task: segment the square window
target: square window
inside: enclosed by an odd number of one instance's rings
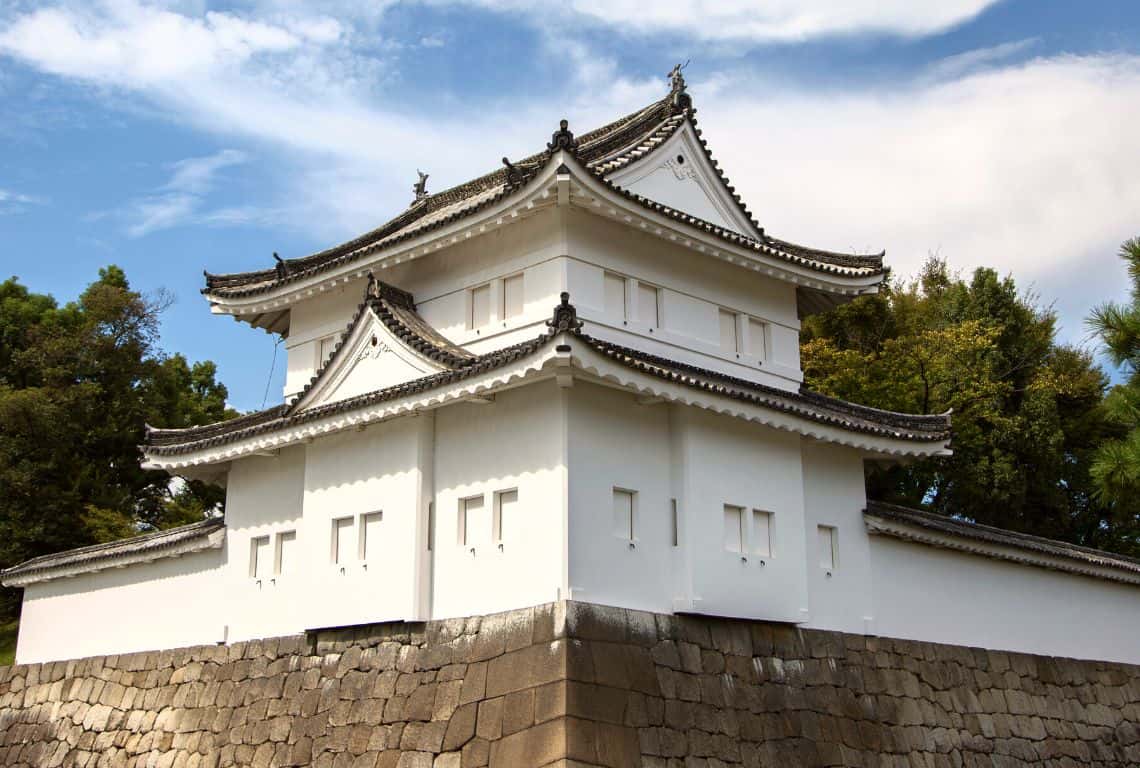
[[[353,537],[354,520],[350,517],[346,517],[332,520],[331,561],[335,564],[346,565],[355,553],[355,543]]]
[[[639,322],[654,328],[659,327],[659,289],[655,286],[638,282],[638,318]]]
[[[740,553],[744,552],[744,508],[731,505],[724,505],[723,517],[724,521],[723,539],[725,551]]]
[[[626,278],[607,272],[604,277],[604,307],[606,314],[622,320],[626,319]]]
[[[468,319],[468,329],[475,329],[487,325],[490,321],[491,297],[490,284],[484,284],[470,290],[470,315]]]
[[[505,538],[504,531],[509,530],[517,530],[518,489],[505,490],[495,493],[495,503],[493,525],[492,523],[494,541],[501,544]]]
[[[484,509],[484,499],[482,495],[461,499],[459,503],[459,526],[458,539],[461,546],[472,547],[480,542],[489,541],[490,537],[490,523]]]
[[[819,563],[820,567],[829,571],[837,569],[837,529],[832,526],[820,525],[817,529],[819,556]]]
[[[613,488],[613,534],[617,537],[632,542],[635,538],[635,505],[634,500],[635,492],[627,490]]]
[[[286,573],[295,568],[296,548],[297,535],[295,531],[284,531],[278,533],[276,537],[276,546],[274,568],[274,574],[279,575]]]
[[[754,358],[761,361],[765,359],[766,347],[766,323],[754,318],[749,318],[748,323],[748,354]]]
[[[762,510],[752,510],[752,522],[751,551],[755,554],[763,556],[771,556],[772,552],[771,541],[771,533],[772,513]]]
[[[524,308],[523,275],[519,274],[503,279],[503,305],[502,318],[509,319],[522,315]]]
[[[359,557],[362,560],[369,560],[374,558],[378,555],[381,545],[381,528],[384,514],[380,511],[360,515],[360,528]]]
[[[719,309],[720,345],[723,351],[728,352],[740,352],[739,348],[737,328],[737,318],[736,314],[727,310]]]
[[[265,536],[251,538],[249,570],[250,578],[261,579],[267,577],[272,566],[272,559],[270,551],[270,536]]]

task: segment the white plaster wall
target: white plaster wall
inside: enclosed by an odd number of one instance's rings
[[[255,456],[236,461],[231,466],[227,486],[226,519],[226,565],[222,574],[223,588],[217,604],[230,641],[295,633],[305,629],[305,609],[309,596],[304,572],[308,564],[303,561],[279,576],[256,580],[249,575],[251,543],[255,537],[270,536],[271,553],[275,536],[282,531],[295,531],[301,544],[301,526],[306,454],[305,446],[286,448],[275,456]]]
[[[1085,659],[1140,663],[1140,587],[1120,584],[916,544],[882,536],[870,537],[876,635]]]
[[[582,211],[572,210],[567,214],[570,260],[567,269],[567,290],[591,334],[688,363],[785,388],[794,389],[802,379],[799,360],[798,335],[800,327],[795,289],[792,285],[721,262],[644,233]],[[606,312],[604,296],[604,273],[608,271],[659,287],[660,325],[654,329],[637,321],[636,292],[630,291],[626,319]],[[720,346],[719,310],[723,308],[768,323],[767,356],[761,361],[744,352],[727,351]]]
[[[562,393],[551,380],[498,394],[492,404],[462,404],[437,412],[435,426],[435,504],[433,550],[432,616],[449,617],[500,611],[558,599],[564,570],[564,507],[566,475],[565,442],[565,410]],[[518,509],[514,520],[504,521],[502,548],[487,535],[478,535],[464,547],[458,538],[460,499],[483,496],[483,530],[489,530],[495,491],[518,489]]]
[[[305,583],[305,624],[307,628],[399,619],[421,619],[417,589],[422,545],[421,526],[425,522],[421,502],[420,440],[430,439],[429,417],[406,417],[370,427],[364,431],[349,431],[316,440],[306,447],[307,458],[304,469],[304,516],[299,538],[310,568],[302,575]],[[354,550],[345,563],[335,564],[332,555],[332,525],[335,518],[353,517],[354,542],[359,535],[360,515],[382,511],[382,539],[369,542],[370,551],[376,545],[375,555],[361,561]]]
[[[225,554],[224,550],[209,550],[170,559],[92,573],[78,577],[33,584],[25,588],[18,638],[17,663],[26,663],[214,643],[224,640],[221,578]]]
[[[669,405],[637,405],[631,394],[588,383],[577,383],[568,391],[570,476],[569,495],[569,574],[572,599],[667,613],[673,610],[676,568],[680,560],[680,549],[672,546],[671,498],[677,497],[672,480],[671,430]],[[635,491],[635,540],[632,548],[628,538],[615,535],[613,517],[613,489]]]
[[[804,503],[800,442],[798,436],[689,407],[677,411],[676,426],[683,463],[684,537],[691,589],[689,594],[693,612],[781,621],[802,621],[808,602],[805,568]],[[724,546],[724,504],[745,507],[747,537],[751,537],[751,509],[771,512],[771,555],[727,552]]]
[[[865,504],[865,481],[862,455],[849,448],[802,439],[806,558],[805,563],[809,593],[809,611],[806,626],[862,634],[872,630],[871,569],[870,543],[863,520]],[[820,524],[833,527],[837,530],[838,555],[835,568],[830,570],[821,567],[817,528]]]

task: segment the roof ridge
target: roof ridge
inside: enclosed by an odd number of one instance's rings
[[[36,570],[38,566],[47,566],[57,560],[117,549],[128,543],[138,545],[169,538],[176,538],[199,530],[204,531],[225,526],[224,517],[208,518],[188,524],[171,528],[147,532],[122,539],[74,548],[31,558],[7,569],[0,571],[0,575],[9,576],[29,570]]]
[[[903,524],[910,524],[949,535],[956,535],[992,544],[1017,548],[1109,568],[1114,568],[1140,574],[1140,559],[1103,550],[999,527],[964,520],[934,512],[877,500],[867,500],[864,512],[866,516],[886,518]]]

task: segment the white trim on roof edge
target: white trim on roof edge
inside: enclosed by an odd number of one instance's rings
[[[334,414],[324,418],[193,452],[174,455],[153,454],[144,446],[145,468],[176,472],[188,467],[226,462],[241,457],[278,449],[351,428],[357,428],[507,389],[565,375],[585,375],[587,379],[665,401],[701,408],[813,439],[854,448],[878,457],[919,457],[950,454],[949,441],[917,441],[873,435],[818,423],[806,418],[668,381],[629,368],[606,357],[572,334],[561,333],[556,345],[571,344],[571,352],[559,352],[552,342],[534,356],[422,393]]]
[[[872,511],[864,512],[864,523],[869,534],[890,537],[910,542],[1031,566],[1038,567],[1140,586],[1140,575],[1107,566],[1098,566],[1064,557],[1035,552],[1014,546],[985,541],[941,531],[935,531],[919,526],[876,516]]]
[[[2,584],[6,587],[19,587],[111,569],[122,568],[169,558],[175,558],[201,551],[220,549],[225,541],[226,527],[222,524],[207,534],[165,546],[157,546],[139,551],[130,551],[131,538],[113,544],[122,544],[126,551],[87,561],[81,561],[56,565],[46,565],[41,569],[34,569],[24,573],[3,577]],[[66,551],[58,555],[67,555]]]
[[[387,249],[381,247],[379,255],[363,258],[330,270],[320,272],[271,292],[243,297],[230,297],[208,294],[212,312],[240,317],[281,310],[294,303],[347,283],[365,278],[370,271],[376,272],[444,249],[451,245],[507,226],[558,204],[558,169],[565,163],[571,170],[570,204],[639,228],[648,233],[698,252],[796,285],[851,297],[877,292],[885,274],[826,274],[759,253],[752,249],[730,243],[697,227],[648,209],[608,188],[570,156],[560,152],[519,192],[510,195],[495,206]]]

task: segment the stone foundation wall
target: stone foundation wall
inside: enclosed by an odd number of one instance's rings
[[[663,616],[578,603],[559,603],[493,616],[417,624],[382,624],[253,642],[0,668],[0,766],[144,766],[162,768],[223,768],[227,766],[392,766],[399,768],[645,766],[652,768],[720,768],[727,766],[897,765],[901,766],[1140,765],[1140,668],[791,628],[758,622]]]

